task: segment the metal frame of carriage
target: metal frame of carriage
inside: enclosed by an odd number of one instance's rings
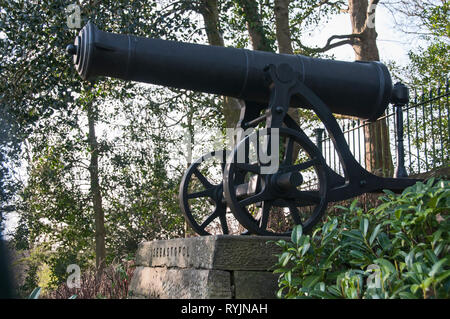
[[[237,128],[246,129],[265,122],[265,135],[269,136],[276,131],[276,139],[283,139],[284,154],[278,170],[269,174],[262,174],[263,163],[237,160],[239,152],[249,153],[249,135],[242,139],[231,152],[222,150],[209,153],[197,160],[188,168],[181,182],[179,194],[180,205],[187,222],[199,235],[209,235],[207,228],[213,221],[218,219],[220,223],[219,234],[230,234],[227,215],[232,213],[236,220],[246,229],[242,234],[288,236],[291,230],[269,229],[270,208],[275,207],[285,208],[294,225],[302,225],[304,231],[310,231],[320,220],[330,202],[336,202],[355,197],[365,193],[376,193],[386,189],[399,192],[421,180],[402,177],[392,178],[379,177],[369,172],[358,163],[352,154],[341,129],[329,108],[315,93],[299,80],[300,76],[287,65],[271,65],[266,66],[267,87],[270,91],[270,103],[266,106],[247,101],[242,109]],[[291,98],[296,95],[301,96],[309,105],[324,125],[335,146],[344,172],[344,176],[337,174],[326,163],[321,152],[294,120],[287,114]],[[213,157],[222,157],[226,154],[227,162],[221,164],[223,183],[213,184],[197,169],[203,162]],[[210,213],[200,218],[191,210],[189,199],[207,197],[214,207]],[[318,187],[315,191],[308,190],[302,191],[299,187],[303,181],[302,171],[314,168],[318,181]],[[391,102],[400,107],[408,103],[408,89],[399,83],[394,86]],[[293,145],[295,141],[309,157],[307,161],[300,163],[294,163]],[[205,189],[189,194],[189,183],[194,176],[199,179]],[[308,206],[310,210],[309,216],[301,216],[298,208]],[[244,178],[249,172],[258,178],[249,181]],[[398,153],[402,157],[403,147],[399,138]],[[398,122],[398,131],[401,139],[401,118]]]

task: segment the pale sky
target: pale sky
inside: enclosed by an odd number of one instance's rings
[[[383,5],[378,5],[376,11],[376,28],[378,35],[377,43],[381,61],[386,62],[390,60],[394,60],[400,65],[404,65],[408,64],[408,58],[407,54],[409,50],[417,46],[421,41],[413,36],[405,34],[396,30],[391,14]],[[312,46],[316,45],[321,47],[324,46],[327,40],[331,35],[348,34],[352,33],[349,14],[340,14],[332,19],[326,25],[319,29],[312,35],[310,39],[305,39],[305,44]],[[354,53],[351,45],[344,45],[327,52],[334,54],[338,60],[354,61]]]

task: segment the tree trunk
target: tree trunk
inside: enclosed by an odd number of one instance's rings
[[[349,0],[349,13],[351,21],[353,34],[360,34],[361,36],[357,38],[352,46],[355,53],[355,59],[361,61],[380,61],[379,53],[376,42],[377,35],[375,26],[370,24],[373,20],[374,8],[370,8],[370,12],[368,12],[369,6],[368,0]],[[378,175],[387,176],[392,176],[394,170],[392,160],[390,149],[389,134],[386,120],[379,120],[364,127],[365,145],[365,154],[366,152],[365,164],[367,170]]]
[[[380,61],[379,54],[376,42],[377,35],[375,27],[368,27],[367,22],[369,17],[368,10],[368,0],[349,0],[349,11],[352,27],[353,34],[360,34],[362,38],[357,38],[353,46],[356,60],[365,61]]]
[[[275,0],[274,7],[275,20],[276,32],[276,37],[279,49],[279,53],[288,54],[294,54],[292,44],[289,22],[289,4],[291,0]],[[300,126],[300,120],[299,113],[297,108],[289,108],[288,115],[291,116]]]
[[[258,2],[253,0],[236,0],[242,10],[243,16],[245,20],[251,44],[253,50],[266,51],[273,52],[267,37],[262,22],[259,12],[258,6]]]
[[[290,0],[275,0],[274,5],[275,22],[276,30],[276,36],[279,49],[279,53],[293,54],[293,51],[291,37],[289,22],[289,6]]]
[[[209,44],[219,46],[224,46],[224,41],[219,29],[219,13],[217,0],[201,0],[202,5],[201,8],[201,14],[202,14],[205,26],[205,30],[207,35]]]
[[[105,238],[106,234],[105,230],[104,213],[102,205],[102,198],[99,180],[99,171],[98,167],[99,153],[98,144],[95,131],[95,126],[96,110],[95,110],[92,102],[90,102],[87,108],[87,112],[89,132],[88,138],[90,149],[90,155],[91,155],[89,168],[90,176],[90,184],[95,220],[95,245],[97,276],[102,274],[106,257]]]
[[[201,6],[200,13],[202,14],[205,26],[206,33],[208,38],[208,43],[211,45],[220,46],[224,46],[224,41],[221,33],[219,27],[219,15],[218,4],[217,0],[201,0]],[[224,95],[223,100],[222,112],[225,118],[226,128],[235,128],[239,119],[240,111],[242,105],[241,100],[225,96]]]

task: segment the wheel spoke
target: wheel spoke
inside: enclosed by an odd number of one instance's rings
[[[294,142],[293,138],[289,138],[289,136],[287,139],[285,155],[283,162],[283,165],[288,165],[292,164],[293,158],[293,152],[294,146],[293,148],[294,143],[292,142]]]
[[[204,230],[206,226],[208,226],[213,220],[219,216],[219,211],[217,208],[200,226],[200,228]]]
[[[298,164],[290,166],[283,168],[283,172],[287,172],[300,171],[305,170],[317,164],[319,164],[319,162],[318,158],[314,158],[310,160],[303,163]]]
[[[198,178],[204,187],[208,189],[208,188],[212,188],[213,186],[206,178],[198,169],[199,168],[195,168],[193,171],[194,175]]]
[[[224,213],[219,215],[220,222],[222,227],[223,234],[228,234],[229,232],[228,226],[227,223],[226,214],[226,210]]]
[[[299,212],[294,202],[289,202],[288,205],[290,213],[296,225],[301,225],[303,226],[301,219],[300,213]]]
[[[212,197],[214,192],[214,188],[215,187],[211,188],[197,192],[189,194],[187,196],[188,199],[193,199],[203,197]]]
[[[264,201],[262,205],[261,214],[261,216],[259,220],[259,227],[262,229],[267,229],[267,227],[269,219],[271,204],[269,201]]]
[[[255,203],[263,201],[269,199],[267,194],[265,192],[261,192],[259,193],[251,196],[247,198],[240,201],[239,202],[240,205],[244,207]]]

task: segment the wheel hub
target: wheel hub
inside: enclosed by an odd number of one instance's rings
[[[278,193],[284,193],[290,189],[295,188],[299,186],[303,183],[303,177],[301,173],[297,171],[292,172],[282,173],[277,173],[270,176],[268,184]]]

